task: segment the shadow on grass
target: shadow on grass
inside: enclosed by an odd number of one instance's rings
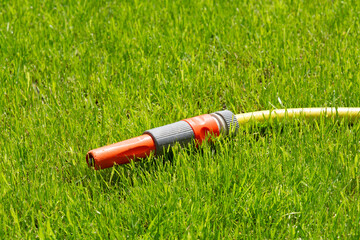
[[[95,180],[91,187],[97,184],[99,188],[108,189],[124,190],[141,185],[144,185],[156,180],[161,174],[163,176],[167,174],[170,180],[175,171],[180,160],[175,156],[179,154],[189,157],[193,155],[200,155],[204,154],[205,149],[201,147],[197,148],[195,143],[191,142],[188,146],[180,147],[180,145],[176,145],[172,148],[170,148],[161,156],[152,156],[125,164],[115,166],[110,168],[97,171],[93,175],[98,181]],[[211,142],[205,143],[210,147],[211,151],[217,152],[216,143],[209,141]]]
[[[133,161],[128,164],[118,165],[111,168],[96,171],[91,177],[96,179],[91,179],[91,188],[95,185],[105,191],[107,189],[110,191],[117,190],[121,192],[125,192],[130,188],[142,185],[146,185],[155,180],[161,175],[168,174],[170,176],[175,173],[177,165],[180,163],[177,154],[181,154],[186,156],[190,159],[192,155],[202,155],[207,148],[195,148],[196,144],[193,142],[186,146],[181,148],[179,145],[175,145],[174,148],[170,148],[164,155],[158,156],[150,156],[144,159],[140,159],[137,161]],[[288,122],[279,122],[256,124],[247,128],[240,128],[238,134],[244,137],[248,137],[251,135],[254,140],[259,141],[262,137],[267,137],[271,138],[273,133],[280,134],[284,134],[291,125],[291,131],[297,132],[304,128],[315,129],[316,125],[315,121],[306,122],[302,121],[292,121],[290,125]],[[335,121],[326,130],[334,133],[341,130],[340,126],[351,128],[355,125],[351,122]],[[211,150],[217,155],[218,148],[216,142],[217,141],[221,141],[223,145],[227,141],[231,141],[231,137],[221,137],[215,141],[211,141],[207,143]]]

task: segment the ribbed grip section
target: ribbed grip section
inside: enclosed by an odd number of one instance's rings
[[[163,126],[145,131],[144,134],[149,134],[153,139],[155,143],[156,147],[156,154],[162,154],[168,147],[174,145],[176,141],[182,145],[183,145],[190,142],[194,137],[194,133],[191,127],[187,122],[183,121],[179,121],[174,123]]]
[[[226,126],[227,130],[227,134],[236,134],[237,131],[239,127],[239,124],[236,118],[235,114],[228,110],[222,110],[224,111],[219,111],[214,113],[220,116],[224,119]]]

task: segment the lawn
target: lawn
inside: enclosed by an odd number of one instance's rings
[[[184,149],[178,147],[161,157],[150,157],[142,161],[99,171],[92,170],[86,165],[85,156],[88,150],[140,135],[145,130],[197,115],[228,109],[236,113],[280,108],[311,107],[360,107],[360,6],[358,1],[319,0],[289,1],[250,0],[246,1],[113,1],[82,0],[76,1],[3,0],[0,4],[0,238],[38,239],[121,239],[125,238],[148,239],[229,239],[360,238],[360,124],[337,118],[307,121],[303,118],[242,126],[238,135],[232,138],[221,137],[195,150],[194,144]]]

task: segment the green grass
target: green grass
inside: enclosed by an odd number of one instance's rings
[[[360,7],[357,1],[257,1],[112,1],[40,1],[4,0],[0,5],[0,238],[78,239],[151,238],[178,239],[301,238],[360,238],[360,174],[359,170],[360,144],[360,124],[334,119],[307,122],[303,119],[281,122],[277,121],[245,127],[232,139],[218,138],[212,145],[206,144],[199,149],[175,149],[173,154],[100,171],[93,171],[86,166],[85,155],[88,150],[139,135],[145,130],[197,115],[227,108],[236,113],[276,108],[360,106]]]

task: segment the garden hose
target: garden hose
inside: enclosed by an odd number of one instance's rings
[[[321,116],[330,117],[348,118],[350,120],[354,120],[360,117],[360,108],[296,108],[292,109],[279,109],[246,113],[235,115],[230,110],[225,110],[186,119],[170,124],[145,131],[142,135],[137,137],[89,151],[86,156],[86,160],[89,166],[93,167],[97,170],[111,167],[117,164],[123,164],[128,163],[132,160],[136,160],[147,157],[151,154],[160,155],[169,148],[177,143],[184,145],[194,140],[197,146],[206,140],[221,134],[226,135],[236,134],[239,126],[252,122],[262,122],[273,119],[291,119],[303,116],[307,119],[316,118]]]

